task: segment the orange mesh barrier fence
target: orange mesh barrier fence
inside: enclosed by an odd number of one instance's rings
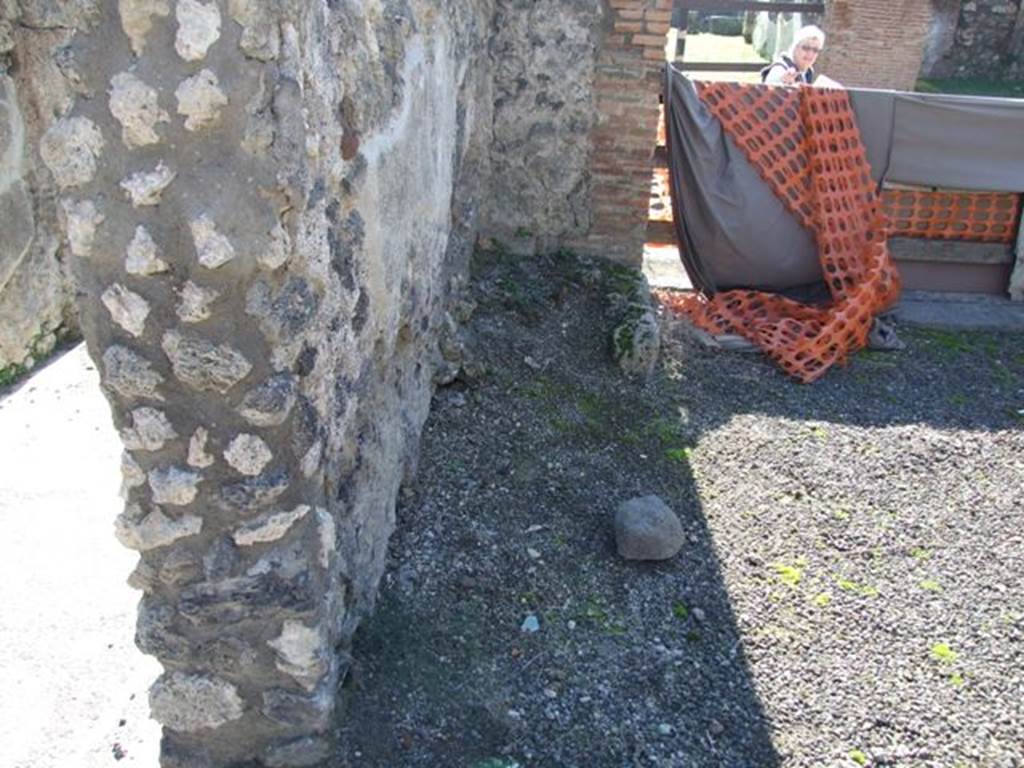
[[[806,305],[769,293],[737,289],[707,297],[658,294],[664,304],[709,332],[740,334],[755,343],[792,376],[807,384],[821,377],[834,364],[844,362],[850,353],[865,346],[874,315],[890,306],[899,295],[900,281],[885,244],[887,222],[881,210],[847,92],[816,88],[788,88],[716,82],[697,82],[702,100],[785,205],[816,237],[824,278],[833,299],[824,307]]]
[[[1011,244],[1015,241],[1016,224],[1020,215],[1021,195],[1008,193],[934,191],[922,189],[887,189],[882,192],[883,207],[890,221],[889,236],[896,236]]]

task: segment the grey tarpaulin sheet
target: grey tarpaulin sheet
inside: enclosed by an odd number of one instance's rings
[[[683,263],[694,286],[709,292],[742,285],[778,290],[820,280],[821,276],[814,239],[786,209],[701,102],[691,81],[670,68],[666,82],[666,124],[672,198]]]
[[[897,93],[895,97],[895,115],[892,140],[892,155],[887,179],[895,182],[974,190],[1016,192],[1024,191],[1024,100],[971,97],[934,94],[915,94]]]
[[[692,83],[671,65],[666,68],[665,95],[671,190],[676,217],[676,233],[682,247],[684,265],[695,287],[711,292],[736,287],[781,290],[821,280],[818,254],[812,235],[796,222],[699,99]],[[849,90],[874,180],[948,188],[1024,192],[1024,101],[1016,100],[868,90]]]

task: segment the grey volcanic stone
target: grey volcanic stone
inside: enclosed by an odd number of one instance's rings
[[[170,586],[182,586],[198,580],[202,577],[201,564],[195,554],[183,547],[171,549],[161,563],[157,571],[158,578],[161,582]]]
[[[163,193],[175,178],[176,174],[162,162],[159,162],[153,171],[148,172],[144,171],[135,173],[121,181],[120,186],[129,197],[133,207],[154,206],[159,204]]]
[[[221,535],[216,538],[202,558],[206,581],[216,581],[229,578],[234,575],[239,561],[239,555],[238,550],[229,536]]]
[[[168,441],[176,438],[177,434],[164,412],[148,407],[132,410],[132,427],[122,431],[121,436],[126,448],[132,450],[156,451],[161,449]]]
[[[108,310],[113,321],[124,330],[135,337],[141,336],[144,332],[146,320],[150,312],[150,305],[143,297],[129,290],[122,285],[115,283],[106,289],[100,298]]]
[[[177,466],[169,466],[152,469],[148,475],[149,484],[152,492],[153,501],[158,504],[167,504],[175,506],[183,506],[189,504],[195,499],[197,492],[197,486],[201,479],[200,473]]]
[[[265,427],[281,425],[286,419],[295,402],[296,396],[296,386],[294,377],[290,374],[284,373],[272,377],[246,394],[239,408],[240,414],[253,425]]]
[[[168,264],[159,258],[157,245],[147,230],[142,226],[137,226],[134,236],[126,248],[124,265],[125,271],[133,275],[146,276],[168,271]]]
[[[301,573],[292,578],[285,578],[279,573],[271,571],[253,576],[243,576],[215,582],[205,582],[191,586],[182,592],[179,607],[181,615],[193,623],[209,626],[233,624],[242,621],[261,621],[280,616],[297,616],[314,611],[319,599],[313,594],[309,574]]]
[[[316,627],[310,627],[298,621],[285,621],[283,625],[281,635],[267,643],[277,652],[276,666],[279,670],[289,675],[310,692],[314,691],[329,668],[329,653],[325,635]]]
[[[85,258],[91,255],[93,243],[98,225],[106,219],[97,209],[94,203],[88,200],[76,201],[64,198],[61,202],[61,207],[65,222],[68,240],[73,255]],[[5,214],[4,219],[12,225],[16,225],[16,221]],[[4,282],[1,275],[0,282]]]
[[[97,160],[105,143],[98,127],[89,119],[82,117],[58,119],[42,138],[39,149],[41,157],[53,174],[58,185],[62,188],[81,186],[90,182],[96,174]]]
[[[122,140],[129,148],[158,143],[160,138],[155,129],[159,123],[170,121],[167,112],[159,107],[157,91],[130,73],[120,73],[112,78],[109,104],[111,112],[122,126]]]
[[[262,438],[256,435],[244,433],[235,437],[224,451],[224,458],[230,466],[243,475],[252,476],[258,476],[266,466],[273,458],[273,453]]]
[[[201,286],[189,280],[180,292],[181,300],[176,312],[179,318],[185,323],[198,323],[209,318],[211,314],[209,306],[219,296],[219,292],[214,289]]]
[[[223,486],[220,493],[221,499],[221,506],[228,510],[241,512],[254,510],[269,504],[281,495],[287,488],[290,482],[288,474],[283,470],[276,471]]]
[[[208,215],[204,214],[190,224],[198,261],[205,267],[209,269],[217,269],[235,258],[236,254],[234,248],[228,238],[217,231],[215,222]]]
[[[146,595],[140,603],[136,642],[141,651],[177,665],[188,663],[208,669],[216,670],[219,674],[232,676],[250,674],[259,661],[259,655],[251,644],[233,634],[221,631],[213,638],[189,641],[175,625],[176,613],[172,605]]]
[[[179,26],[175,46],[179,56],[188,61],[196,61],[204,59],[208,50],[221,35],[221,16],[216,4],[204,5],[194,0],[179,0],[176,13]]]
[[[135,641],[138,648],[144,653],[157,656],[162,660],[178,663],[189,660],[192,650],[190,644],[174,627],[176,613],[172,605],[149,594],[143,596],[139,604]]]
[[[618,555],[631,560],[662,560],[670,558],[678,553],[684,542],[684,531],[678,518],[659,496],[652,495],[630,499],[620,505],[615,515],[615,532]]]
[[[217,345],[203,338],[187,336],[175,331],[169,331],[163,336],[162,347],[172,365],[175,376],[196,390],[213,391],[224,393],[248,375],[252,366],[242,354],[228,345]]]
[[[271,720],[281,725],[300,728],[314,732],[326,730],[330,722],[330,714],[331,697],[329,688],[325,686],[315,696],[306,696],[282,689],[274,689],[264,692],[262,713]]]
[[[258,282],[253,285],[246,298],[246,312],[258,318],[263,331],[273,342],[288,343],[294,340],[307,329],[317,312],[319,305],[319,298],[307,281],[293,276],[279,291],[274,292],[266,282]]]
[[[233,539],[238,546],[250,546],[277,540],[285,535],[294,523],[306,516],[310,509],[309,505],[301,505],[292,510],[266,514],[251,521],[234,532]]]
[[[191,732],[206,728],[214,728],[241,717],[245,708],[236,688],[226,681],[202,675],[192,675],[180,672],[165,673],[152,687],[149,696],[152,718],[173,730]]]
[[[146,44],[146,39],[154,24],[153,17],[165,17],[169,15],[170,11],[168,0],[119,0],[119,11],[122,27],[125,33],[130,39],[133,50],[137,56],[144,52]]]
[[[128,348],[114,344],[103,353],[103,364],[105,375],[103,384],[126,398],[142,397],[160,400],[164,399],[157,391],[158,385],[162,383],[164,377],[152,370],[149,362]]]
[[[228,104],[228,97],[221,88],[217,76],[210,70],[204,69],[195,75],[181,82],[175,93],[178,103],[177,112],[185,117],[185,129],[191,131],[199,131],[216,123],[220,117],[221,109]]]
[[[177,519],[169,518],[158,508],[153,509],[150,513],[139,519],[139,508],[132,504],[117,520],[115,526],[115,534],[120,542],[127,548],[139,551],[145,551],[165,546],[185,537],[196,535],[201,531],[203,522],[201,518],[191,515],[185,515]]]

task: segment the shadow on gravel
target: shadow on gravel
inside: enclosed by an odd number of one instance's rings
[[[829,727],[833,691],[859,686],[871,706],[860,671],[842,666],[858,658],[856,646],[844,646],[815,666],[813,648],[798,636],[831,599],[839,621],[818,645],[852,631],[864,637],[885,622],[863,607],[851,579],[795,599],[806,560],[789,561],[779,554],[821,549],[821,562],[860,548],[880,525],[857,529],[832,508],[836,530],[801,523],[802,505],[813,493],[829,499],[866,481],[864,472],[901,483],[922,456],[945,452],[956,463],[958,442],[943,430],[1019,430],[1024,347],[1009,335],[906,331],[907,352],[865,353],[813,386],[795,385],[760,356],[708,352],[674,331],[667,333],[657,373],[649,383],[628,382],[608,360],[607,269],[567,256],[522,263],[504,254],[481,254],[476,261],[467,369],[458,382],[438,391],[423,437],[419,477],[403,495],[377,610],[355,637],[357,666],[342,695],[341,751],[331,765],[505,767],[520,766],[761,766],[841,764],[873,725],[871,715]],[[680,514],[688,540],[679,556],[659,564],[628,564],[615,554],[611,521],[619,502],[656,493]],[[771,686],[778,722],[765,716],[763,684]],[[879,428],[895,431],[884,447],[873,446]],[[928,425],[928,438],[905,438],[903,431]],[[711,457],[694,464],[697,449]],[[885,657],[886,636],[875,656]],[[847,458],[866,455],[864,466]]]
[[[399,505],[392,570],[386,575],[377,609],[358,633],[354,655],[359,665],[344,697],[341,765],[495,768],[502,766],[778,765],[751,676],[687,459],[696,434],[656,388],[625,380],[610,362],[607,350],[608,323],[601,272],[570,259],[554,260],[529,272],[493,254],[479,262],[468,376],[438,393],[424,436],[418,481]],[[616,556],[611,523],[617,504],[633,496],[657,493],[679,512],[689,537],[681,555],[657,565],[628,563]],[[540,630],[527,631],[532,616]]]

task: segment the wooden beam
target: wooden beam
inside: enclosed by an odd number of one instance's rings
[[[690,62],[675,60],[675,64],[677,68],[683,71],[700,72],[758,72],[769,64],[766,62],[759,63],[753,62]]]
[[[796,12],[809,13],[825,13],[825,6],[824,2],[777,2],[773,0],[676,0],[677,5],[685,12],[692,11],[718,12],[725,13],[747,11]]]
[[[895,260],[920,262],[1005,265],[1014,264],[1015,252],[1014,246],[996,243],[983,243],[967,241],[926,239],[920,238],[891,237],[888,242],[891,254]]]

